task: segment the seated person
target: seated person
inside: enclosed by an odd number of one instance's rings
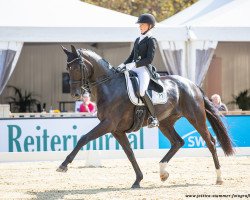
[[[95,105],[94,103],[90,101],[90,94],[86,92],[86,93],[83,94],[82,99],[82,103],[80,105],[79,112],[82,112],[95,113],[96,109],[95,110]]]
[[[84,102],[82,100],[78,100],[76,101],[75,102],[75,112],[80,112],[80,105]]]
[[[223,103],[221,101],[221,97],[217,94],[215,94],[211,96],[211,99],[215,107],[220,111],[224,111],[228,112],[228,110],[227,106]]]

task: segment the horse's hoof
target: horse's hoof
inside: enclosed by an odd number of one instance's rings
[[[221,180],[217,180],[216,183],[216,185],[223,185],[225,183]]]
[[[136,188],[140,188],[140,185],[138,184],[133,184],[131,188],[136,189]]]
[[[160,174],[160,178],[162,182],[166,181],[168,179],[169,175],[169,173],[167,172],[163,173],[165,174]]]
[[[68,169],[67,166],[60,165],[57,169],[56,171],[59,172],[65,172],[63,173],[67,172]]]

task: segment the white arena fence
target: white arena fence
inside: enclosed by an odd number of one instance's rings
[[[0,162],[23,161],[27,161],[64,160],[65,158],[74,147],[81,136],[85,134],[100,122],[96,117],[90,117],[58,116],[54,115],[49,117],[48,116],[36,118],[4,118],[0,119],[0,125],[1,129],[0,136]],[[128,133],[128,138],[137,158],[147,158],[162,157],[166,154],[170,147],[170,143],[168,141],[157,128],[150,129],[146,128],[142,128],[137,132]],[[97,162],[102,159],[116,159],[127,158],[121,147],[112,135],[109,133],[85,145],[75,159],[86,159],[93,162]],[[177,122],[175,127],[177,131],[185,141],[185,145],[176,155],[176,157],[203,156],[212,156],[207,148],[205,143],[199,134],[184,118]],[[250,155],[250,125],[250,116],[239,116],[227,116],[223,120],[225,124],[229,127],[229,132],[236,148],[236,155],[242,156],[245,155]],[[217,147],[219,156],[224,156],[222,149]],[[209,130],[214,134],[208,123]]]

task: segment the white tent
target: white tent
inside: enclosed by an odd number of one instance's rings
[[[135,24],[137,17],[132,16],[107,9],[82,2],[78,0],[0,0],[0,85],[0,95],[14,69],[22,48],[24,42],[110,42],[133,42],[138,34],[138,26]],[[155,34],[158,40],[163,40],[166,36],[171,39],[176,38],[182,39],[185,37],[185,33],[181,29],[171,28],[167,28],[168,31],[163,32],[164,26],[158,25],[155,31]]]
[[[215,1],[209,5],[212,5],[216,3],[219,4],[217,9],[215,9],[205,15],[191,21],[186,24],[190,27],[189,31],[193,33],[194,39],[201,40],[205,40],[228,41],[250,41],[250,14],[249,10],[250,6],[250,0],[224,0],[220,1]],[[224,4],[221,3],[224,2]]]
[[[131,42],[135,40],[135,36],[139,33],[136,23],[137,17],[132,16],[118,12],[96,6],[76,0],[0,0],[0,41],[38,42],[122,42]],[[182,31],[175,28],[168,28],[168,31],[163,34],[162,31],[157,31],[164,28],[159,25],[155,32],[156,36],[160,41],[167,37],[174,38],[178,37],[183,38],[184,36]]]
[[[165,63],[170,73],[181,75],[190,79],[199,85],[201,85],[209,66],[212,56],[217,45],[218,41],[250,41],[250,21],[249,23],[250,14],[249,10],[250,6],[250,0],[201,0],[183,11],[166,20],[161,23],[167,26],[184,27],[186,28],[187,39],[182,41],[170,40],[167,42],[162,42],[163,56],[165,59]]]
[[[133,34],[136,34],[136,17],[135,17],[85,3],[78,0],[21,0],[23,1],[15,0],[0,0],[0,40],[5,41],[36,42],[89,42],[128,41],[134,41]]]

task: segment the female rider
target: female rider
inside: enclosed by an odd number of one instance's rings
[[[148,87],[150,81],[149,68],[148,66],[152,63],[157,45],[157,41],[152,35],[150,30],[155,26],[156,21],[153,15],[145,13],[139,16],[138,21],[141,34],[135,41],[133,49],[130,55],[126,61],[118,66],[120,69],[124,67],[128,70],[132,70],[138,75],[139,83],[139,89],[140,95],[143,101],[147,107],[151,115],[148,120],[148,127],[150,128],[159,126],[159,122],[156,117],[154,107],[152,101],[150,97],[146,91]]]

